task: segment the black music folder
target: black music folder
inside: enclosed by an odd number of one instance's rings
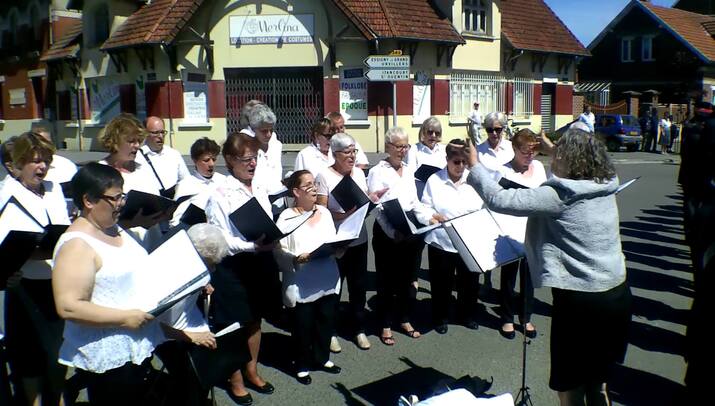
[[[128,220],[132,219],[136,216],[140,209],[143,209],[143,215],[150,216],[162,213],[168,213],[174,210],[178,207],[179,201],[175,201],[165,197],[135,190],[131,190],[127,195],[127,201],[120,214],[120,220]]]
[[[234,372],[243,367],[250,357],[248,354],[247,339],[243,330],[239,329],[230,333],[216,337],[217,348],[213,350],[205,347],[195,345],[190,348],[189,353],[189,357],[201,385],[206,389],[225,383],[227,378]]]
[[[278,227],[268,214],[264,210],[255,197],[253,197],[235,211],[229,215],[229,218],[247,241],[256,241],[264,236],[263,242],[266,243],[277,241],[293,232],[312,216],[313,212],[306,212],[302,214],[286,220],[281,223],[281,227]]]
[[[285,187],[283,187],[283,188],[271,194],[269,194],[269,201],[272,203],[282,198],[291,196],[290,190],[289,190]]]
[[[180,222],[184,223],[190,226],[193,225],[207,222],[206,214],[204,210],[193,204],[189,204],[186,210],[180,219]]]
[[[2,258],[2,267],[0,267],[0,291],[6,288],[8,278],[20,269],[33,253],[37,246],[37,241],[42,238],[42,234],[38,233],[23,231],[10,231],[0,243],[0,258]]]
[[[431,165],[423,164],[415,171],[414,175],[415,179],[422,181],[422,182],[426,182],[431,175],[441,170],[443,168],[436,167]]]
[[[419,223],[412,211],[405,212],[399,203],[397,198],[381,203],[383,211],[389,223],[399,232],[406,237],[423,234],[441,226],[441,224],[437,224],[425,226]]]
[[[160,190],[160,195],[164,197],[170,199],[174,199],[177,187],[175,183],[175,185],[169,188]]]
[[[362,207],[363,205],[371,203],[370,199],[365,193],[350,176],[344,176],[343,179],[329,192],[333,197],[344,210],[347,211],[355,207]]]
[[[528,189],[528,187],[521,184],[508,179],[504,177],[502,177],[498,182],[501,187],[505,189]]]

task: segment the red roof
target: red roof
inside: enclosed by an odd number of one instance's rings
[[[501,0],[501,33],[514,48],[524,50],[586,56],[591,56],[589,52],[543,0]]]
[[[335,4],[368,40],[388,38],[423,40],[446,43],[464,44],[464,40],[448,19],[440,17],[428,0],[332,0]]]
[[[698,52],[706,59],[710,61],[715,61],[715,40],[708,32],[707,28],[715,19],[711,16],[699,14],[683,10],[657,6],[650,3],[640,2],[639,4],[644,7],[654,15],[684,41]]]
[[[110,37],[101,47],[103,51],[140,45],[151,44],[171,43],[189,20],[204,0],[155,0],[148,4],[145,4],[130,16]]]
[[[68,58],[77,56],[80,48],[80,44],[78,40],[82,33],[82,19],[80,18],[70,20],[67,24],[65,32],[59,37],[41,57],[41,61],[50,61]]]

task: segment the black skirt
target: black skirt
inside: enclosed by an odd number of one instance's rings
[[[624,361],[628,340],[628,331],[631,315],[631,292],[626,282],[605,292],[582,292],[552,288],[553,303],[550,350],[551,354],[551,372],[549,386],[556,391],[568,391],[585,384],[607,383],[612,367]]]
[[[275,317],[281,311],[281,286],[278,273],[278,269],[271,252],[265,253],[240,253],[225,259],[212,274],[211,281],[214,291],[211,297],[210,322],[212,329],[220,329],[238,321],[242,325],[258,321],[265,317]]]

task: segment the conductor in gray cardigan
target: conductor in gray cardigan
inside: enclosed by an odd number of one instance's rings
[[[611,368],[624,360],[627,344],[627,334],[631,313],[631,293],[626,281],[625,262],[621,244],[616,193],[619,181],[604,145],[589,133],[578,129],[569,129],[553,150],[552,175],[542,186],[532,189],[503,189],[494,179],[494,174],[480,164],[474,147],[467,147],[464,152],[471,168],[468,180],[492,211],[517,216],[528,216],[525,247],[534,287],[551,287],[553,296],[550,353],[551,363],[550,388],[557,391],[561,406],[574,405],[610,405],[606,386]]]

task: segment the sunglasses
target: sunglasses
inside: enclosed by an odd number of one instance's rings
[[[494,127],[492,128],[486,128],[486,131],[489,133],[501,133],[503,129],[502,127]]]

